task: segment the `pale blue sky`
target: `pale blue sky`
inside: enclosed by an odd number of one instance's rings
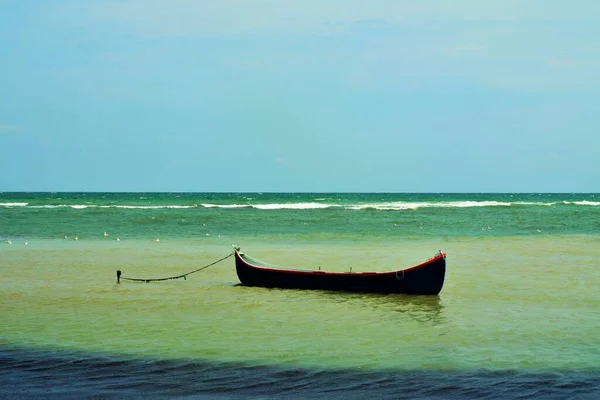
[[[0,0],[0,191],[299,191],[478,192],[600,192],[600,0],[506,0],[502,1],[448,0],[352,0],[256,1],[128,0],[46,1]]]

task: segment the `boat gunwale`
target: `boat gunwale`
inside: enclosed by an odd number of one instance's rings
[[[321,275],[341,276],[354,275],[379,276],[394,275],[401,272],[404,273],[422,268],[434,263],[441,259],[446,259],[446,253],[441,252],[429,259],[417,265],[403,269],[385,272],[332,272],[317,270],[304,270],[281,268],[281,269],[255,265],[244,259],[244,253],[240,251],[236,250],[235,253],[236,258],[242,262],[247,266],[251,268],[267,272],[310,275],[316,274]]]

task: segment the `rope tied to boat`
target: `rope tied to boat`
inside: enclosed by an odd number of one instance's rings
[[[161,278],[135,278],[123,277],[121,271],[119,270],[116,271],[117,275],[117,283],[120,283],[120,280],[125,280],[150,283],[148,282],[171,280],[184,278],[182,279],[187,280],[187,276],[203,270],[221,262],[234,255],[239,248],[236,247],[235,250],[226,256],[202,267],[192,271],[180,275]]]
[[[438,249],[438,254],[442,256],[443,259],[446,260],[446,254],[440,249],[439,251]]]

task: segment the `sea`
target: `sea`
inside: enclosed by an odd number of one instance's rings
[[[61,399],[243,399],[374,398],[479,399],[600,399],[600,193],[481,193],[36,193],[0,193],[0,399],[56,398]],[[447,254],[446,280],[439,296],[384,295],[256,288],[241,286],[234,269],[233,245],[252,257],[283,267],[340,272],[392,271],[422,263],[441,251]],[[123,277],[149,279],[172,277],[196,271],[180,279],[146,282],[116,280],[117,269]]]

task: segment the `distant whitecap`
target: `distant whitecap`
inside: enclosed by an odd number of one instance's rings
[[[308,202],[306,203],[291,203],[265,204],[261,204],[253,205],[252,207],[257,209],[266,210],[291,209],[293,210],[312,209],[323,209],[332,207],[332,205],[312,202]]]
[[[24,207],[28,205],[28,203],[14,202],[10,202],[12,203],[0,203],[0,207]]]

